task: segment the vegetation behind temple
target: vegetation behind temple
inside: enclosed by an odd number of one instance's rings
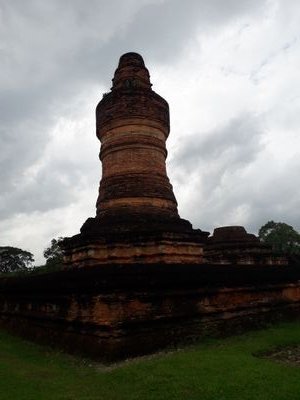
[[[59,245],[63,238],[56,239],[52,239],[49,247],[46,248],[43,253],[46,261],[45,265],[37,266],[33,267],[34,258],[32,253],[18,248],[8,246],[0,247],[0,274],[14,274],[18,275],[27,274],[33,274],[59,270],[62,268],[62,251]]]
[[[28,251],[22,250],[22,249],[9,246],[2,246],[0,249],[0,273],[7,273],[25,271],[29,268],[31,268],[34,261],[33,254]]]
[[[300,234],[291,226],[285,223],[279,222],[269,221],[259,229],[259,237],[262,242],[268,245],[272,246],[273,251],[279,254],[285,254],[289,256],[291,262],[300,262]]]
[[[60,237],[57,239],[52,239],[51,242],[50,246],[45,249],[43,254],[46,260],[46,265],[49,269],[54,268],[58,268],[56,267],[61,266],[63,259],[63,253],[60,244],[64,238]]]

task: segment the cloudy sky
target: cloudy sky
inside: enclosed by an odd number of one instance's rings
[[[38,264],[43,262],[42,252],[53,237],[76,235],[87,217],[94,216],[101,166],[98,158],[99,143],[95,135],[95,108],[103,93],[108,91],[120,54],[134,50],[142,55],[149,70],[154,90],[169,102],[171,117],[171,134],[168,140],[168,171],[179,206],[180,215],[190,220],[195,227],[212,232],[215,227],[225,225],[244,225],[249,232],[256,233],[261,225],[271,219],[288,223],[300,231],[300,4],[298,0],[39,0],[0,0],[0,116],[0,245],[16,246],[33,252]]]

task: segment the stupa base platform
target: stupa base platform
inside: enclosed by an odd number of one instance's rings
[[[127,216],[119,219],[117,224],[112,217],[108,221],[89,218],[81,229],[81,233],[70,238],[66,238],[63,243],[64,251],[64,266],[69,267],[79,267],[92,266],[104,264],[203,264],[203,246],[209,233],[198,230],[194,230],[189,222],[180,218],[163,220],[147,217],[130,218]]]
[[[60,348],[72,353],[77,353],[97,359],[112,361],[154,352],[166,348],[172,348],[187,343],[198,341],[203,337],[223,336],[261,327],[272,322],[296,318],[300,318],[300,270],[298,265],[285,267],[273,266],[180,265],[176,264],[126,265],[113,264],[89,268],[69,269],[46,274],[17,276],[0,278],[0,326],[35,341]]]

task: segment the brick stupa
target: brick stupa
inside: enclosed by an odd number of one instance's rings
[[[88,219],[81,228],[81,233],[64,241],[65,265],[80,267],[90,265],[118,263],[183,263],[198,264],[203,262],[203,245],[209,233],[193,229],[189,221],[179,218],[176,200],[166,172],[166,140],[169,134],[169,107],[167,102],[151,89],[150,77],[142,57],[136,53],[128,53],[121,56],[118,67],[115,72],[111,91],[104,95],[96,109],[96,134],[101,143],[100,158],[102,165],[102,178],[100,184],[96,217]]]
[[[224,227],[220,227],[215,229],[212,236],[208,238],[205,248],[205,258],[207,263],[212,264],[249,265],[288,265],[288,260],[286,256],[274,253],[271,246],[260,242],[259,238],[253,234],[247,233],[244,227],[240,226],[228,226]]]

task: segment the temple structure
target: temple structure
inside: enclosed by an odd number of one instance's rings
[[[300,265],[287,264],[286,258],[272,254],[271,248],[260,243],[257,237],[247,233],[243,227],[218,227],[208,239],[208,233],[193,229],[189,222],[180,218],[175,197],[166,172],[166,142],[169,132],[169,110],[167,102],[152,90],[148,72],[141,56],[135,53],[127,53],[121,57],[114,77],[111,91],[103,97],[96,109],[97,135],[101,143],[102,178],[100,184],[96,216],[83,223],[80,234],[63,240],[66,268],[42,273],[0,277],[0,327],[34,340],[95,358],[111,361],[140,355],[198,340],[202,337],[221,336],[255,328],[290,318],[300,318]]]
[[[65,265],[78,266],[112,263],[191,263],[198,264],[203,262],[203,245],[209,233],[198,230],[194,230],[189,222],[179,217],[176,200],[166,172],[166,141],[170,131],[168,103],[151,89],[150,76],[142,57],[136,53],[127,53],[121,57],[113,79],[113,84],[110,92],[105,94],[96,109],[96,133],[101,143],[100,158],[102,165],[102,178],[100,183],[96,217],[88,219],[82,227],[80,234],[64,240]]]
[[[247,233],[244,227],[240,226],[227,226],[225,227],[220,227],[215,229],[212,236],[209,237],[205,248],[205,259],[207,263],[212,264],[245,265],[287,265],[288,261],[287,257],[281,254],[275,254],[272,250],[271,246],[261,243],[258,237],[252,234]]]

